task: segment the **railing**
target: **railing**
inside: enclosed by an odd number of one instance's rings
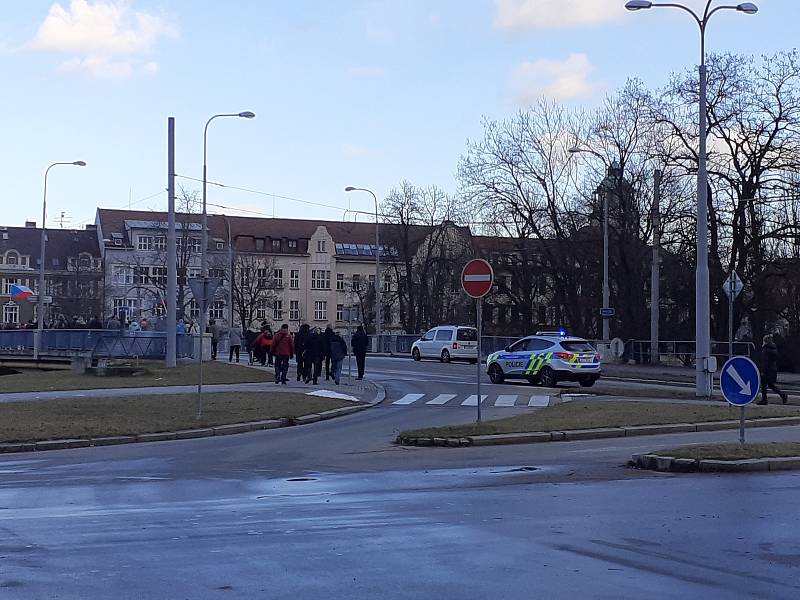
[[[13,355],[32,355],[37,336],[40,355],[90,353],[93,358],[125,358],[134,357],[154,359],[164,358],[166,354],[166,333],[162,331],[148,331],[132,332],[117,330],[84,330],[48,329],[41,332],[40,337],[36,330],[20,330],[0,331],[0,354]],[[195,336],[188,334],[177,334],[177,356],[181,358],[194,356]]]

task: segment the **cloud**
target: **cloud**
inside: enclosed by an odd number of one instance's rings
[[[520,64],[513,73],[513,84],[515,88],[517,101],[523,104],[528,104],[544,96],[558,100],[566,100],[590,96],[603,87],[602,83],[593,83],[588,80],[589,75],[594,69],[586,55],[581,53],[573,53],[564,61],[544,59]]]
[[[143,60],[140,56],[149,54],[160,39],[177,37],[177,32],[164,17],[143,11],[133,10],[130,0],[71,0],[67,9],[58,2],[53,4],[28,47],[33,50],[73,55],[61,65],[61,72],[81,72],[100,77],[126,78],[137,72],[151,74],[158,72],[157,62]]]
[[[348,75],[355,78],[362,78],[371,79],[383,77],[385,74],[384,68],[376,66],[356,66],[348,68]]]
[[[619,20],[625,15],[624,0],[495,0],[495,27],[519,31],[545,29],[556,29],[591,26]]]

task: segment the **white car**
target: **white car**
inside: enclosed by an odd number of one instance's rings
[[[418,340],[413,343],[411,352],[413,360],[418,361],[424,358],[435,358],[445,363],[455,360],[467,360],[472,363],[477,363],[477,330],[472,327],[444,325],[432,328],[428,331]]]

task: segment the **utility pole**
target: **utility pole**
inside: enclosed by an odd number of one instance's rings
[[[660,291],[660,191],[662,174],[661,170],[654,170],[654,194],[651,214],[653,234],[651,277],[651,338],[650,361],[652,365],[660,363],[659,348],[659,313]]]
[[[166,356],[165,365],[168,369],[176,367],[177,342],[177,253],[175,207],[175,121],[174,117],[168,117],[168,224],[166,245],[167,257],[167,267],[166,306],[167,314],[166,337]]]

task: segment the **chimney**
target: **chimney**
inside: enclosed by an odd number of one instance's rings
[[[36,222],[34,221],[26,221],[25,224],[25,228],[36,228]]]

